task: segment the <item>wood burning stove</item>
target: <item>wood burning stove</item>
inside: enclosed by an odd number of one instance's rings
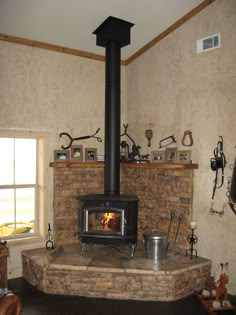
[[[83,254],[84,247],[86,243],[109,244],[109,245],[122,244],[128,244],[131,249],[131,255],[133,257],[137,241],[137,217],[138,201],[137,196],[133,195],[106,196],[102,194],[100,195],[95,194],[93,195],[87,195],[79,197],[80,202],[79,219],[79,228],[80,232],[79,235],[81,243],[81,254]]]
[[[97,45],[106,48],[105,106],[105,157],[104,180],[104,194],[98,195],[95,194],[82,196],[78,198],[80,202],[79,213],[79,238],[81,242],[81,254],[83,254],[84,244],[89,243],[116,244],[129,244],[131,248],[131,256],[133,256],[137,241],[138,199],[136,195],[121,195],[120,192],[120,54],[121,48],[130,43],[130,29],[134,24],[112,17],[108,17],[94,32],[97,36]]]

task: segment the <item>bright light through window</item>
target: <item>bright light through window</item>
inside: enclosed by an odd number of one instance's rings
[[[0,138],[0,145],[3,149],[0,158],[0,237],[8,236],[26,233],[31,233],[35,232],[36,206],[36,202],[38,189],[37,180],[37,139],[7,138]]]

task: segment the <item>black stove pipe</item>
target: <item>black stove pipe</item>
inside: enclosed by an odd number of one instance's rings
[[[105,85],[105,159],[104,182],[104,195],[120,195],[120,113],[120,72],[121,48],[129,44],[130,42],[130,28],[135,24],[110,16],[92,33],[97,35],[97,45],[106,48]]]
[[[105,83],[105,158],[104,181],[104,194],[113,195],[119,195],[120,191],[120,113],[120,59],[121,51],[120,44],[116,41],[109,41],[106,46],[106,67],[105,76],[106,74]]]

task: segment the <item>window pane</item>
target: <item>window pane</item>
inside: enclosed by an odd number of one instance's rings
[[[15,184],[35,184],[36,180],[36,139],[15,139]]]
[[[14,182],[14,139],[12,138],[0,138],[0,145],[1,149],[0,160],[0,185],[12,185]]]
[[[30,232],[34,232],[35,210],[35,189],[33,188],[20,188],[16,190],[16,234],[18,234]]]
[[[14,210],[14,189],[3,189],[1,190],[0,191],[0,236],[4,236],[11,235],[12,233],[12,229],[8,229],[8,224],[10,224],[15,221]]]

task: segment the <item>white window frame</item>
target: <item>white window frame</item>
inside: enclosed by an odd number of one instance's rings
[[[14,241],[30,239],[40,237],[45,237],[46,233],[46,229],[48,216],[49,203],[48,192],[48,173],[47,168],[49,164],[48,153],[48,149],[49,137],[50,133],[46,131],[19,130],[8,129],[0,129],[0,138],[20,138],[31,139],[29,138],[37,139],[37,174],[36,189],[37,191],[35,203],[35,229],[34,233],[26,233],[1,237],[3,239],[11,242]],[[15,187],[19,187],[22,185],[15,185]],[[23,185],[26,187],[28,185]]]

